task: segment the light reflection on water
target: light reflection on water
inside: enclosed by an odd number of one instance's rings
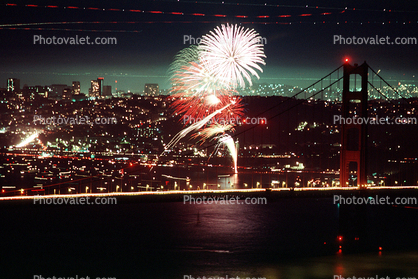
[[[387,251],[364,254],[348,254],[332,252],[324,248],[323,242],[331,243],[337,234],[338,220],[337,208],[324,199],[301,199],[299,200],[285,200],[264,205],[175,205],[178,227],[174,242],[178,244],[172,247],[173,251],[186,260],[187,264],[180,264],[180,270],[187,270],[184,274],[200,276],[248,276],[265,277],[269,279],[280,278],[331,278],[335,275],[352,276],[388,276],[392,278],[416,275],[418,270],[418,251],[412,252],[391,252]]]
[[[29,278],[27,274],[63,275],[71,276],[77,274],[114,276],[118,278],[184,278],[183,275],[202,276],[227,276],[278,278],[331,278],[335,275],[352,276],[389,276],[393,279],[397,276],[417,276],[418,251],[415,244],[413,252],[397,252],[387,250],[364,253],[354,254],[338,253],[323,243],[333,243],[338,233],[339,219],[338,209],[331,198],[304,198],[300,197],[275,200],[263,205],[184,204],[180,202],[122,202],[115,206],[2,206],[0,213],[0,218],[7,221],[7,230],[0,230],[0,238],[6,240],[0,253],[2,267],[8,268],[15,276],[4,278]],[[391,230],[378,230],[378,223],[384,228],[396,226],[407,230],[396,243],[402,244],[417,238],[413,225],[406,227],[408,220],[415,224],[417,219],[407,219],[417,215],[393,215],[382,207],[373,207],[369,219],[368,233],[383,241],[391,241],[401,229]],[[25,258],[25,269],[20,268],[21,258]]]
[[[317,278],[334,278],[334,275],[340,275],[346,278],[355,276],[358,277],[371,277],[375,278],[377,274],[379,278],[388,276],[393,279],[397,277],[416,277],[418,273],[418,252],[386,252],[379,255],[378,253],[353,255],[331,256],[306,259],[284,263],[279,263],[275,265],[260,268],[259,274],[263,274],[263,276],[269,279],[290,278],[296,279]]]

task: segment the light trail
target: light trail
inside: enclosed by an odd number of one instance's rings
[[[20,196],[0,197],[0,201],[15,200],[45,199],[48,198],[68,198],[91,197],[99,197],[122,196],[144,196],[153,195],[160,196],[164,195],[189,194],[212,194],[241,193],[260,193],[267,192],[267,190],[276,192],[285,191],[336,191],[334,190],[343,191],[348,191],[359,190],[359,187],[340,187],[318,188],[313,187],[311,188],[263,188],[241,189],[208,190],[180,190],[158,191],[127,192],[96,193],[68,194],[57,194],[38,196],[40,195],[28,196]],[[366,187],[366,189],[375,190],[389,189],[393,190],[418,189],[418,186],[386,186],[382,187]]]
[[[222,108],[217,110],[204,118],[201,121],[197,122],[182,130],[174,136],[172,140],[165,146],[165,150],[159,155],[161,156],[168,150],[175,146],[179,141],[192,131],[197,130],[204,126],[207,122],[211,120],[212,117],[221,112],[225,109],[231,105],[230,103]]]
[[[36,131],[35,133],[31,135],[24,140],[20,143],[17,145],[15,146],[19,148],[24,146],[28,144],[34,140],[34,139],[38,137],[38,133]]]

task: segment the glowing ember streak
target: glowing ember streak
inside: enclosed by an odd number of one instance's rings
[[[217,114],[221,112],[229,106],[231,105],[229,104],[224,107],[215,111],[200,121],[195,123],[184,129],[175,135],[171,141],[169,142],[165,148],[165,150],[160,156],[167,150],[174,146],[184,137],[192,131],[195,130],[199,129],[205,125],[209,120]]]
[[[226,134],[224,135],[222,135],[219,140],[220,143],[226,145],[229,151],[234,163],[234,170],[236,174],[237,172],[237,152],[235,144],[233,139],[230,135]]]
[[[15,146],[19,148],[24,146],[31,142],[36,138],[38,137],[38,133],[36,131],[35,133],[28,137],[19,144]]]

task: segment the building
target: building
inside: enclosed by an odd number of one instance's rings
[[[98,97],[102,96],[102,86],[104,78],[102,77],[98,77],[97,80],[91,80],[91,87],[89,91],[89,96],[92,97]]]
[[[81,88],[80,85],[80,81],[73,81],[72,84],[72,94],[75,95],[79,95],[81,91],[80,92]]]
[[[107,85],[103,85],[103,89],[102,94],[103,97],[111,97],[112,95],[111,90],[111,86]]]
[[[52,84],[51,87],[51,89],[48,97],[53,98],[62,98],[64,94],[64,90],[70,88],[65,84]]]
[[[145,96],[154,96],[159,95],[159,85],[157,84],[145,84],[144,91]]]
[[[34,96],[38,96],[46,98],[48,97],[49,90],[47,86],[36,85],[34,86],[29,86],[25,84],[22,89],[22,92],[23,96],[29,96],[33,97]]]
[[[125,95],[125,91],[123,90],[116,90],[115,97],[119,98],[123,98]]]
[[[72,88],[71,88],[67,87],[69,88],[64,88],[62,96],[63,101],[64,100],[69,100],[71,99],[73,94],[72,92],[73,92]]]
[[[7,81],[7,91],[10,92],[14,92],[16,93],[20,92],[20,79],[12,78],[8,78]]]
[[[100,88],[99,81],[97,80],[91,80],[91,88],[89,90],[89,97],[99,97],[100,95]]]

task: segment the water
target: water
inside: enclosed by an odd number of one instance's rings
[[[295,182],[298,181],[299,185],[306,187],[308,180],[321,180],[332,186],[332,180],[336,178],[336,175],[328,174],[305,172],[270,172],[270,169],[265,169],[265,172],[259,170],[257,171],[251,168],[245,169],[239,169],[239,172],[235,174],[233,168],[221,167],[217,167],[195,166],[171,167],[157,167],[153,169],[153,175],[158,178],[162,175],[162,181],[168,181],[167,189],[173,189],[174,180],[181,189],[188,189],[185,179],[189,178],[193,189],[202,188],[205,182],[207,189],[230,189],[231,187],[243,189],[248,188],[266,188],[289,187],[295,187]],[[166,177],[171,175],[171,179]],[[154,186],[158,185],[154,182]]]
[[[341,212],[330,198],[288,198],[270,202],[266,205],[193,205],[176,202],[143,203],[118,199],[118,205],[51,206],[6,202],[0,203],[0,217],[2,221],[0,265],[1,278],[31,278],[35,275],[50,276],[76,276],[131,278],[185,278],[184,275],[199,276],[227,276],[278,278],[333,278],[334,273],[346,277],[353,276],[418,276],[418,255],[416,231],[417,211],[397,212],[376,206],[367,214],[368,232],[372,237],[370,241],[383,246],[383,251],[374,250],[355,253],[338,252],[334,243],[339,232]],[[397,238],[396,247],[385,248]]]

